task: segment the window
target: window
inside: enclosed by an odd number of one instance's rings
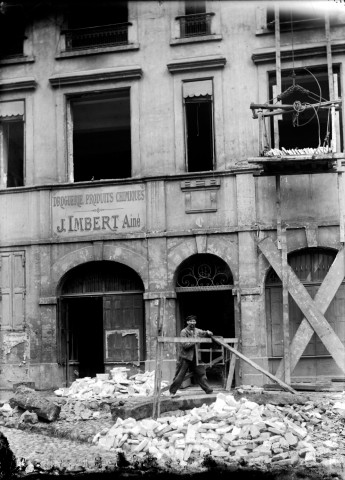
[[[331,146],[331,142],[337,145],[337,151],[340,151],[338,147],[341,142],[341,130],[340,126],[341,116],[339,111],[335,111],[332,116],[331,109],[319,107],[319,103],[329,100],[329,85],[327,67],[309,68],[298,69],[293,72],[291,70],[282,72],[282,89],[283,95],[280,102],[285,105],[296,105],[289,112],[282,115],[277,125],[271,119],[271,138],[274,139],[274,130],[278,127],[279,137],[279,145],[274,145],[275,148],[293,149],[298,148],[316,148],[320,146]],[[339,78],[339,70],[338,66],[333,66],[333,81],[335,98],[340,97],[341,93]],[[274,73],[270,77],[270,97],[275,104],[274,86],[276,82],[276,77]],[[309,106],[308,110],[303,108]]]
[[[124,45],[128,44],[128,27],[131,23],[128,23],[128,7],[127,2],[120,2],[115,2],[111,5],[107,4],[101,5],[95,2],[85,3],[82,8],[71,8],[68,14],[67,27],[68,29],[64,31],[66,38],[66,50],[70,50],[101,47],[108,46]]]
[[[70,129],[69,134],[71,151],[69,153],[73,158],[73,166],[70,167],[73,172],[73,178],[75,182],[108,179],[126,178],[131,176],[131,141],[130,118],[130,104],[129,89],[123,89],[109,93],[103,93],[87,95],[76,98],[70,99]]]
[[[212,79],[207,80],[183,82],[183,94],[185,114],[186,147],[187,153],[187,170],[190,172],[214,170],[214,144],[213,121],[213,88]]]
[[[2,188],[24,186],[24,101],[14,101],[12,102],[0,102],[0,185]]]
[[[181,37],[189,37],[207,35],[211,35],[211,19],[212,13],[206,13],[206,1],[192,1],[188,0],[190,1],[185,1],[185,15],[177,18],[180,20],[180,27]]]
[[[0,255],[0,288],[1,292],[0,301],[0,319],[1,327],[11,329],[19,328],[23,326],[24,318],[25,278],[25,252],[21,251],[13,252],[2,252]]]
[[[205,14],[206,12],[206,2],[202,0],[190,1],[186,0],[188,1],[185,1],[185,15],[201,14]]]
[[[25,28],[24,7],[20,5],[7,5],[4,1],[0,5],[0,58],[5,58],[23,55],[23,48]]]
[[[306,5],[308,4],[304,4],[293,7],[281,4],[279,9],[280,27],[281,31],[310,27],[323,26],[325,21],[324,12],[322,9],[314,4]],[[269,7],[267,10],[267,28],[270,30],[274,30],[275,26],[275,14],[274,7]]]

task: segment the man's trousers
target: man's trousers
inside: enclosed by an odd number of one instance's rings
[[[179,362],[177,366],[175,376],[169,390],[171,394],[175,394],[180,387],[188,370],[192,373],[195,380],[206,393],[211,393],[212,389],[208,383],[206,375],[206,370],[204,365],[197,365],[195,358],[191,361],[183,358],[178,361]]]

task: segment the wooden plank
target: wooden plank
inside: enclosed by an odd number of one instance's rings
[[[345,348],[344,346],[324,316],[317,307],[305,288],[288,264],[288,276],[289,292],[311,325],[341,370],[345,372]],[[258,242],[258,246],[278,275],[282,280],[282,273],[280,253],[271,239],[267,237]]]
[[[276,54],[275,58],[276,62],[276,86],[273,87],[273,94],[275,98],[282,93],[281,67],[281,50],[280,45],[281,41],[280,36],[280,7],[277,2],[274,7],[275,23],[275,44]],[[278,121],[283,117],[274,116],[274,147],[278,149],[280,145],[279,130],[279,125]],[[281,100],[276,102],[277,105],[281,104]],[[266,121],[263,117],[261,121]]]
[[[282,261],[282,272],[283,306],[283,351],[284,355],[283,359],[284,363],[284,380],[287,384],[291,383],[290,355],[290,333],[289,310],[289,305],[288,282],[288,273],[287,266],[288,268],[287,257],[287,249],[286,230],[283,230],[282,233],[281,243],[282,251],[281,249]]]
[[[345,206],[344,183],[344,174],[341,170],[341,160],[338,160],[337,186],[338,192],[339,214],[340,241],[341,243],[345,243],[345,227],[344,223],[345,211]]]
[[[253,361],[244,355],[234,348],[225,343],[223,337],[212,336],[211,338],[217,343],[225,347],[235,355],[250,365],[254,368],[259,371],[291,393],[296,393],[290,386],[285,383]]]
[[[156,353],[155,372],[154,391],[152,418],[156,419],[160,416],[160,401],[162,370],[162,358],[163,348],[164,344],[158,341],[159,336],[161,336],[163,332],[163,328],[165,312],[165,298],[159,300],[158,314],[157,323],[157,334]]]
[[[284,379],[287,384],[290,384],[290,359],[289,320],[289,305],[287,279],[287,256],[286,233],[286,229],[282,228],[281,198],[281,176],[276,174],[276,202],[277,224],[277,237],[278,249],[281,249],[282,280],[282,286],[283,300],[282,304],[283,310],[283,351],[284,373]],[[278,22],[279,20],[279,14],[278,16]]]
[[[157,342],[164,343],[212,343],[212,342],[211,338],[200,337],[190,338],[192,337],[185,338],[187,337],[159,337]],[[224,338],[224,341],[228,343],[232,343],[237,344],[239,339],[235,338]]]
[[[73,148],[73,127],[74,129],[73,120],[73,115],[71,103],[69,100],[67,103],[67,153],[68,157],[67,164],[67,174],[68,182],[73,183],[74,181],[74,177]]]
[[[235,369],[236,359],[237,359],[236,355],[232,354],[231,357],[229,369],[229,371],[226,384],[226,390],[230,391],[234,375]],[[237,350],[237,344],[236,347],[234,345],[234,349]]]
[[[343,248],[338,253],[331,266],[324,280],[316,294],[314,300],[316,305],[322,313],[325,313],[339,288],[345,276],[345,268],[344,264],[345,260],[345,252]],[[290,365],[291,371],[292,373],[312,337],[314,330],[306,319],[305,317],[299,326],[290,346]],[[283,372],[283,362],[281,361],[276,372],[277,378],[282,378]]]

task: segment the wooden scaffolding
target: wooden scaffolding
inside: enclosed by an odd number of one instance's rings
[[[271,149],[267,155],[268,148],[264,122],[267,117],[273,118],[275,147],[279,145],[279,135],[277,118],[288,110],[294,108],[294,105],[286,105],[279,102],[272,104],[250,104],[254,119],[259,119],[259,157],[249,158],[249,162],[259,167],[257,176],[276,176],[277,246],[271,239],[260,234],[257,238],[258,249],[263,254],[282,282],[283,301],[283,356],[275,375],[290,385],[292,373],[315,331],[340,369],[345,373],[345,347],[328,322],[324,315],[345,276],[344,229],[344,180],[343,176],[345,159],[344,148],[340,144],[339,109],[342,116],[342,125],[345,125],[344,108],[340,109],[343,100],[335,98],[336,92],[333,74],[329,15],[325,15],[325,40],[330,101],[318,103],[318,107],[330,110],[332,122],[332,145],[328,150],[308,149],[288,151],[284,149]],[[339,223],[341,248],[317,293],[313,300],[302,283],[288,264],[287,257],[287,227],[282,218],[281,176],[309,173],[333,173],[337,173],[337,181],[339,208]],[[275,5],[276,78],[278,99],[282,91],[281,72],[279,5]],[[305,316],[294,337],[290,340],[289,327],[289,293]],[[316,237],[307,242],[316,245]]]

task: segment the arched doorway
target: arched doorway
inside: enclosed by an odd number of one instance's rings
[[[211,330],[214,334],[229,338],[235,337],[235,329],[234,298],[232,294],[233,284],[233,278],[229,267],[223,260],[216,256],[211,254],[196,254],[185,260],[180,266],[177,272],[176,279],[177,307],[177,336],[185,325],[184,320],[188,315],[193,314],[197,315],[197,327],[206,330]],[[208,378],[211,382],[220,383],[223,381],[223,377],[224,369],[217,366],[207,371]]]
[[[144,327],[143,284],[139,276],[130,268],[120,263],[101,261],[86,263],[73,269],[65,275],[60,284],[59,293],[59,339],[60,363],[66,367],[66,383],[70,384],[75,378],[88,376],[93,377],[98,373],[102,373],[120,365],[138,368],[144,359]]]
[[[266,278],[266,309],[267,331],[267,346],[269,362],[271,373],[275,372],[283,355],[282,296],[282,287],[281,282],[274,270],[270,269]],[[295,369],[291,374],[291,382],[306,382],[313,383],[328,380],[339,375],[344,376],[340,370],[318,336],[314,333]],[[337,252],[329,249],[311,248],[289,254],[288,262],[313,299],[332,264]],[[341,341],[345,344],[345,284],[343,281],[325,314],[326,318]],[[304,316],[294,300],[289,295],[290,342],[294,336]]]

